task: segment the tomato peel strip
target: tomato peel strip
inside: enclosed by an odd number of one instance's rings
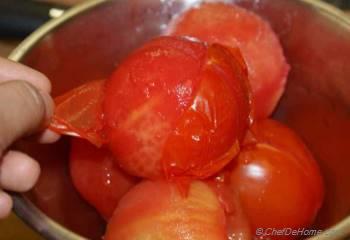
[[[107,142],[102,131],[103,129],[103,121],[102,103],[104,91],[105,80],[94,80],[71,90],[64,94],[55,98],[55,102],[56,108],[48,129],[60,134],[73,136],[82,138],[87,140],[97,147],[100,147]]]

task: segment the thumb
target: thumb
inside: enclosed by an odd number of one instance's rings
[[[37,130],[51,117],[53,110],[53,101],[49,95],[39,90],[29,83],[24,81],[9,81],[0,83],[0,156],[2,155],[4,150],[15,141],[20,138],[29,135]]]

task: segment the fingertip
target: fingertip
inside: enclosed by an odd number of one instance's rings
[[[2,188],[7,190],[19,192],[25,192],[29,190],[34,186],[38,179],[40,174],[40,166],[37,161],[25,154],[21,152],[15,151],[9,151],[4,155],[2,163],[0,166],[0,184]]]
[[[10,196],[6,193],[0,190],[0,219],[3,219],[9,216],[13,207],[13,202]]]
[[[31,76],[22,80],[26,80],[35,86],[42,91],[47,93],[51,93],[52,87],[51,81],[42,73],[38,71],[23,65],[21,66],[24,67],[28,70],[27,71],[29,72],[33,75]]]
[[[54,132],[49,129],[46,129],[40,134],[38,138],[38,142],[42,144],[50,144],[55,142],[59,140],[60,139],[60,135]]]
[[[52,87],[51,81],[49,80],[47,76],[42,73],[35,70],[32,71],[35,71],[42,80],[40,81],[42,82],[41,85],[42,87],[40,89],[48,93],[51,93]]]

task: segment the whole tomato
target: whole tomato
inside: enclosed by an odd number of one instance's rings
[[[215,193],[206,183],[198,181],[191,182],[187,198],[182,196],[175,184],[164,181],[144,181],[134,187],[123,197],[108,224],[104,240],[128,240],[143,239],[182,240],[188,239],[204,240],[226,240],[225,219],[224,211]]]
[[[278,38],[270,26],[268,22],[252,12],[233,4],[217,3],[203,3],[192,8],[175,18],[171,24],[167,33],[171,35],[182,36],[190,36],[209,43],[217,43],[231,47],[237,47],[240,49],[248,67],[249,78],[253,93],[253,99],[255,114],[256,118],[262,119],[268,117],[274,109],[284,90],[289,67],[283,54],[282,48]]]
[[[229,177],[231,189],[238,194],[243,210],[247,216],[254,232],[258,228],[268,229],[269,228],[280,229],[287,228],[296,229],[310,226],[322,204],[324,193],[323,183],[320,171],[316,162],[307,148],[296,134],[285,126],[273,120],[262,120],[254,124],[247,135],[243,148],[229,173]],[[290,239],[292,236],[265,236],[271,239]]]
[[[74,185],[83,198],[98,210],[99,213],[107,220],[110,218],[120,199],[132,186],[136,184],[137,179],[126,174],[116,165],[112,155],[107,149],[98,149],[90,143],[88,141],[76,138],[73,138],[71,143],[70,164],[70,172],[72,179]]]
[[[250,121],[250,95],[246,69],[242,58],[238,49],[229,49],[216,44],[208,46],[202,43],[178,37],[159,37],[147,43],[128,56],[118,67],[106,84],[104,102],[104,117],[106,124],[106,130],[109,146],[120,166],[132,175],[149,178],[176,177],[204,178],[212,175],[225,166],[239,152],[239,147]]]

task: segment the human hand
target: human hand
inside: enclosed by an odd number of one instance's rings
[[[47,123],[51,116],[53,111],[53,102],[49,94],[51,87],[49,80],[42,74],[18,63],[15,63],[0,57],[0,219],[8,216],[12,208],[12,198],[2,190],[22,192],[27,191],[33,187],[39,177],[40,171],[40,165],[33,159],[24,153],[8,149],[15,141],[21,138],[35,133]],[[52,142],[58,139],[57,135],[48,130],[44,130],[38,137],[38,141],[44,143]]]

